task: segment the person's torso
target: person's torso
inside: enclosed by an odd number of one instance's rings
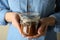
[[[55,0],[54,1],[52,0],[8,0],[8,3],[11,11],[12,10],[14,12],[26,13],[27,12],[33,12],[37,14],[37,12],[39,16],[40,15],[42,17],[47,17],[50,13],[51,15],[54,9]],[[53,3],[53,4],[52,5],[52,3]]]
[[[8,0],[8,4],[9,4],[10,10],[12,10],[12,12],[18,12],[18,13],[34,12],[34,13],[36,12],[36,13],[39,13],[39,14],[41,17],[47,17],[48,15],[52,14],[53,10],[54,10],[54,0]],[[13,26],[12,24],[9,25],[8,36],[7,40],[28,40],[27,38],[22,37],[22,35],[19,33],[18,29]],[[44,40],[45,39],[45,36],[43,36],[32,40]],[[28,2],[27,1],[28,1]],[[28,3],[28,4],[27,3]],[[52,3],[53,3],[53,4]],[[51,4],[52,4],[52,5]]]

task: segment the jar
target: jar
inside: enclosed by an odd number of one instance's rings
[[[40,16],[34,15],[26,16],[28,15],[20,15],[20,21],[21,27],[21,31],[24,35],[31,36],[36,35],[38,30],[39,22]]]

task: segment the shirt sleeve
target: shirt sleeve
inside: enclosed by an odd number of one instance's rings
[[[50,17],[54,17],[56,20],[56,25],[60,25],[60,12],[56,12],[58,13],[55,13],[51,15],[50,16]]]
[[[10,11],[7,3],[7,1],[1,0],[0,1],[0,25],[6,25],[7,23],[4,18],[6,13],[7,12],[11,12],[11,9]]]

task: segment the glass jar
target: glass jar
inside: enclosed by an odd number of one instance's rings
[[[34,15],[26,16],[28,15],[20,15],[20,21],[21,27],[21,31],[24,35],[31,36],[38,34],[37,33],[38,27],[40,16]]]

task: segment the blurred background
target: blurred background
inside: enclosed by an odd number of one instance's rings
[[[6,40],[8,31],[8,25],[6,26],[0,26],[0,40]]]
[[[4,26],[0,26],[0,40],[6,40],[8,31],[8,25]],[[60,33],[57,33],[57,40],[60,40]]]

